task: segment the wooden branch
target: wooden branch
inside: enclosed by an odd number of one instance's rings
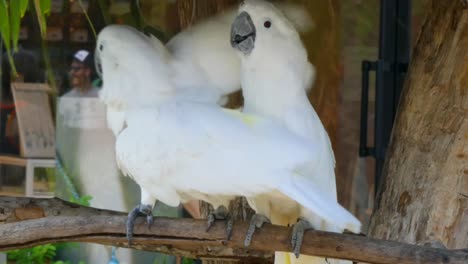
[[[42,199],[7,197],[0,197],[0,247],[0,251],[28,247],[41,244],[67,241],[80,242],[89,242],[122,247],[128,247],[125,235],[126,214],[124,213],[79,206],[57,199]],[[129,247],[138,249],[192,257],[208,257],[246,259],[258,259],[258,264],[272,259],[273,251],[290,251],[290,228],[271,225],[267,225],[256,233],[250,247],[246,248],[242,245],[248,223],[235,223],[231,241],[225,241],[224,223],[218,221],[209,232],[205,232],[206,222],[202,220],[157,218],[150,231],[146,226],[143,218],[136,220],[134,243]],[[446,250],[368,238],[355,235],[348,235],[317,231],[307,231],[302,248],[302,254],[345,259],[363,262],[384,264],[397,263],[405,264],[414,263],[447,263],[460,264],[468,262],[468,250]]]

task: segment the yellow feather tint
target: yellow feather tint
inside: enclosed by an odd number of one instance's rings
[[[255,115],[252,115],[240,112],[240,111],[228,109],[223,109],[224,112],[238,119],[248,126],[252,126],[256,124],[259,120]]]

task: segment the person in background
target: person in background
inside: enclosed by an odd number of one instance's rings
[[[97,97],[99,89],[93,82],[93,78],[95,74],[94,67],[94,62],[93,55],[89,51],[85,50],[79,50],[74,54],[69,73],[70,85],[72,89],[63,95],[66,97]]]

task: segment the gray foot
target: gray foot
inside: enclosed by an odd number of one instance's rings
[[[208,216],[206,232],[210,231],[209,230],[213,225],[216,219],[217,220],[225,220],[226,222],[226,240],[230,240],[232,234],[233,226],[233,220],[226,207],[222,206],[221,206],[216,209],[216,210],[211,212]]]
[[[244,246],[247,247],[251,244],[251,242],[253,235],[255,232],[256,228],[260,228],[262,227],[264,223],[271,223],[271,222],[266,216],[258,214],[254,214],[251,219],[249,227],[247,232],[246,237],[244,241]]]
[[[151,205],[139,205],[132,209],[128,215],[126,226],[126,234],[129,246],[131,244],[133,236],[133,231],[136,218],[141,214],[146,215],[146,217],[148,228],[150,228],[153,222],[152,207]]]
[[[293,250],[294,255],[295,254],[296,258],[298,258],[300,254],[300,250],[303,240],[305,230],[309,230],[313,229],[312,225],[306,220],[301,218],[298,221],[293,227],[293,231],[292,236],[291,243]]]

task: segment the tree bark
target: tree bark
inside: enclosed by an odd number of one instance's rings
[[[433,0],[428,2],[427,16],[416,44],[401,100],[383,173],[384,179],[370,226],[369,233],[372,237],[410,242],[439,241],[449,248],[462,248],[468,245],[468,147],[468,1],[445,1]]]
[[[124,247],[129,247],[125,234],[126,213],[84,207],[57,199],[43,199],[8,197],[2,197],[0,201],[0,251],[22,248],[42,244],[60,242],[85,242]],[[204,220],[156,218],[151,228],[147,228],[144,216],[136,220],[132,248],[197,258],[203,257],[236,258],[241,263],[271,263],[274,251],[290,251],[290,227],[267,225],[256,233],[249,248],[243,247],[243,239],[249,224],[242,222],[235,223],[232,239],[228,241],[225,240],[224,224],[217,223],[209,232],[205,232],[206,224]],[[433,248],[367,238],[355,235],[347,235],[317,231],[306,231],[302,247],[302,254],[345,259],[382,264],[399,263],[404,264],[415,263],[438,264],[444,263],[461,264],[468,260],[468,250],[450,250]]]

